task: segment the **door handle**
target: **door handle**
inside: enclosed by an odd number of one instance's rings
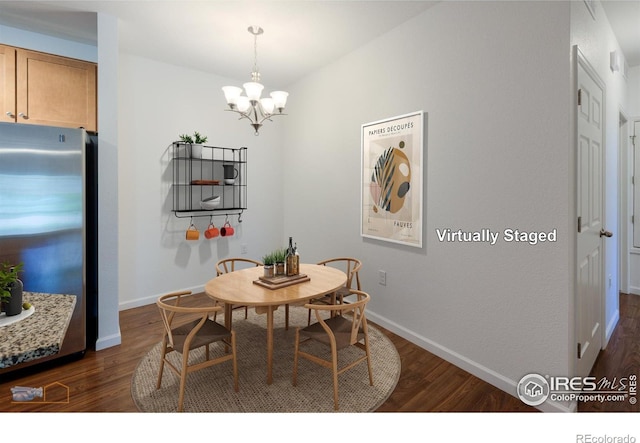
[[[19,116],[26,120],[30,118],[25,114],[23,113],[19,113],[18,116]]]
[[[606,236],[605,237],[609,238],[613,236],[613,233],[611,231],[607,231],[603,229],[601,229],[600,234],[599,232],[600,237]]]
[[[15,118],[16,117],[14,113],[13,115],[13,112],[9,111],[5,113],[7,114],[6,115],[11,118]]]

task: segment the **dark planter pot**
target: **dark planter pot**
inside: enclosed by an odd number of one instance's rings
[[[10,286],[10,290],[11,294],[11,298],[8,302],[4,303],[4,310],[7,316],[12,316],[20,314],[22,312],[23,296],[23,286],[22,281],[18,280]]]

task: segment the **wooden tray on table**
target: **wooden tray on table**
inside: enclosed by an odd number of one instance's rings
[[[299,275],[290,276],[260,277],[252,283],[271,289],[278,289],[282,288],[303,282],[310,281],[310,277],[305,274],[297,274]]]

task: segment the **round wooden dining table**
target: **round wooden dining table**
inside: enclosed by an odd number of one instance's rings
[[[262,266],[248,268],[219,275],[206,283],[204,292],[213,299],[224,304],[225,308],[225,326],[231,330],[232,324],[232,309],[233,305],[253,306],[258,314],[267,314],[267,384],[272,384],[272,375],[274,312],[280,305],[299,304],[334,292],[346,284],[347,277],[344,271],[327,266],[312,264],[300,264],[300,274],[306,276],[297,283],[282,287],[267,287],[259,283],[264,271]]]

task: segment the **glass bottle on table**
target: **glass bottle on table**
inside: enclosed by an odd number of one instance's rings
[[[292,237],[289,237],[289,245],[287,249],[286,258],[286,276],[294,276],[298,274],[298,261],[295,252],[293,244]]]

